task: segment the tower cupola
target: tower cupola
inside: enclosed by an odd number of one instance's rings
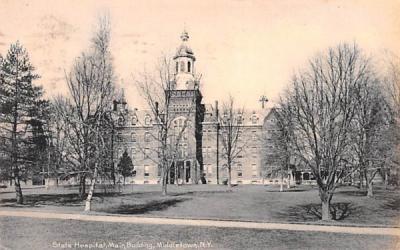
[[[192,50],[188,44],[189,37],[188,33],[185,29],[180,36],[182,43],[178,48],[174,57],[173,57],[175,65],[175,75],[176,89],[183,89],[181,90],[189,89],[193,89],[195,86],[194,72],[195,73],[194,67],[194,63],[196,59]]]

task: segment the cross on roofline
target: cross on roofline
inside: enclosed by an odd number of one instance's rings
[[[269,101],[265,95],[262,95],[260,98],[259,103],[260,101],[262,105],[262,109],[266,108],[265,107],[265,103]]]

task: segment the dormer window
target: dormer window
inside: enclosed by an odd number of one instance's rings
[[[132,125],[136,125],[138,121],[137,117],[135,116],[137,115],[133,116],[131,121]]]
[[[238,115],[237,120],[237,125],[242,125],[242,121],[243,121],[242,115]]]
[[[252,124],[257,124],[259,119],[256,115],[252,115],[251,120]]]
[[[149,115],[148,114],[145,118],[145,125],[147,125],[147,126],[151,124],[151,119]]]

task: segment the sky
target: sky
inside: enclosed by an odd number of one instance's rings
[[[58,94],[67,94],[67,88],[64,76],[70,69],[74,59],[89,46],[89,42],[99,16],[106,14],[110,17],[112,30],[111,39],[111,51],[113,56],[118,85],[124,88],[128,104],[132,107],[142,107],[143,103],[133,83],[134,77],[145,69],[152,69],[163,54],[172,55],[180,44],[180,35],[185,27],[190,36],[189,43],[196,57],[196,71],[202,74],[201,87],[205,103],[212,103],[216,100],[225,101],[232,94],[238,105],[253,109],[260,108],[260,95],[268,96],[271,105],[277,100],[295,71],[305,66],[310,58],[322,51],[341,42],[357,43],[367,55],[379,55],[388,50],[400,56],[400,0],[362,1],[354,0],[340,1],[304,0],[258,1],[254,0],[184,1],[173,0],[165,1],[118,1],[61,0],[55,1],[38,0],[34,1],[0,0],[0,54],[5,55],[10,44],[18,40],[25,46],[38,73],[42,77],[36,82],[43,86],[48,98]]]

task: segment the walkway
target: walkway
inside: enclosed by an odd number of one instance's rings
[[[313,225],[299,224],[255,222],[233,221],[207,220],[191,219],[156,218],[147,217],[127,216],[78,214],[56,213],[42,212],[20,211],[0,210],[0,216],[23,217],[47,219],[77,220],[82,221],[110,222],[139,224],[168,225],[191,226],[229,228],[261,229],[268,230],[282,230],[305,231],[315,231],[322,232],[355,234],[374,235],[385,235],[400,236],[400,228],[359,227],[343,226]]]

